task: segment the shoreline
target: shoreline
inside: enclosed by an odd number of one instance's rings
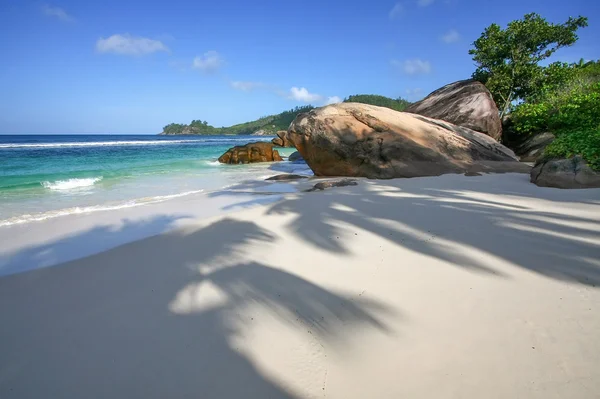
[[[294,192],[297,182],[267,182],[258,178],[207,191],[199,190],[195,192],[169,195],[166,199],[110,208],[64,214],[58,212],[56,217],[50,217],[45,219],[0,226],[0,240],[3,244],[0,256],[0,278],[17,273],[48,267],[108,250],[117,246],[142,239],[193,223],[199,220],[222,216],[228,213],[236,211],[236,204],[243,202],[243,207],[249,207],[280,200],[285,193]],[[44,254],[32,256],[31,246],[36,251]],[[85,234],[86,239],[76,238]],[[105,236],[111,237],[108,241]]]
[[[184,140],[177,138],[160,138],[144,136],[34,136],[6,137],[0,141],[3,168],[0,179],[0,226],[53,217],[67,214],[135,206],[139,203],[158,202],[166,198],[201,191],[212,191],[262,175],[272,175],[277,173],[276,168],[285,168],[286,165],[254,165],[244,168],[224,168],[217,160],[229,147],[246,142],[247,136],[228,137],[194,137]],[[37,159],[35,163],[29,162],[32,158]]]
[[[0,395],[4,398],[40,397],[50,392],[63,398],[266,397],[288,398],[439,397],[444,395],[466,397],[588,398],[600,391],[600,342],[596,339],[600,326],[600,236],[600,189],[562,190],[535,187],[522,173],[466,177],[461,175],[389,180],[360,180],[358,185],[308,193],[286,193],[281,200],[257,205],[255,194],[221,195],[211,197],[226,213],[208,217],[176,219],[194,207],[195,201],[171,201],[162,204],[173,229],[60,265],[0,278],[0,354]],[[94,238],[82,220],[82,233],[69,233],[78,245]],[[30,259],[38,259],[54,247],[27,248]],[[103,227],[104,242],[123,231]]]

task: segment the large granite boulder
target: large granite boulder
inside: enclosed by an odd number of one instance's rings
[[[542,187],[550,187],[567,189],[580,188],[600,188],[600,173],[592,170],[580,156],[576,156],[568,159],[552,159],[539,162],[531,171],[531,182]]]
[[[555,140],[555,135],[548,132],[537,134],[529,138],[523,142],[515,148],[515,152],[522,162],[535,162],[543,152],[546,147]]]
[[[277,146],[284,147],[293,147],[293,144],[289,139],[287,135],[287,131],[283,130],[276,132],[277,136],[277,137],[272,140],[272,143]]]
[[[502,135],[502,124],[497,107],[488,89],[482,83],[472,80],[464,80],[449,84],[429,94],[426,98],[411,105],[404,111],[450,122],[455,125],[468,128],[488,135],[498,141]]]
[[[341,103],[315,109],[297,116],[290,126],[288,136],[313,171],[318,176],[359,176],[373,178],[384,178],[433,176],[449,173],[484,172],[522,172],[529,173],[530,167],[520,163],[514,153],[487,135],[442,121],[404,112],[399,112],[386,108],[357,103]]]
[[[230,149],[220,157],[218,159],[219,163],[232,164],[241,164],[261,162],[283,161],[277,150],[273,149],[274,144],[267,142],[254,142],[256,143],[251,143],[241,146],[236,146]]]

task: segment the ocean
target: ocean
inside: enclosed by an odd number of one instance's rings
[[[244,165],[221,165],[216,159],[230,147],[254,141],[270,141],[272,137],[252,136],[163,136],[141,135],[0,135],[0,227],[17,224],[30,223],[72,214],[107,211],[165,201],[174,198],[222,189],[247,180],[261,179],[283,172],[310,173],[305,166],[286,162]],[[278,149],[284,159],[293,152],[292,148]]]

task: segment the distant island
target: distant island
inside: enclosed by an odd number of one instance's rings
[[[189,124],[185,124],[173,123],[166,125],[160,135],[275,135],[277,131],[286,130],[298,114],[308,112],[316,107],[310,105],[297,107],[277,114],[262,117],[254,121],[247,122],[227,127],[216,127],[209,125],[207,121],[198,120],[194,120]],[[411,103],[401,98],[395,99],[379,95],[366,95],[352,95],[345,99],[344,102],[356,102],[386,107],[399,111],[401,111],[408,107]]]

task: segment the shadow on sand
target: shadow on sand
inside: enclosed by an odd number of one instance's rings
[[[269,206],[265,214],[295,215],[286,227],[296,236],[318,248],[348,256],[358,248],[350,248],[341,240],[337,239],[340,235],[340,223],[376,234],[389,241],[419,253],[446,261],[453,266],[498,276],[506,276],[487,263],[486,259],[491,256],[551,278],[595,286],[600,286],[600,248],[598,241],[600,230],[600,217],[593,219],[567,215],[560,212],[545,212],[526,204],[531,198],[557,205],[560,210],[579,205],[600,206],[600,190],[559,190],[551,188],[541,188],[529,183],[529,175],[519,174],[517,185],[513,174],[510,179],[503,179],[501,174],[467,178],[456,175],[445,176],[429,186],[427,178],[395,180],[402,183],[398,188],[375,180],[360,179],[360,185],[368,191],[343,189],[293,196]],[[499,195],[515,198],[516,205],[503,203],[500,197],[489,199]],[[471,248],[483,256],[473,256]],[[214,197],[226,192],[215,192]],[[345,195],[333,195],[341,191]]]
[[[347,327],[366,328],[390,334],[388,325],[403,315],[383,304],[331,291],[278,268],[276,259],[270,259],[265,251],[265,261],[248,261],[244,251],[245,246],[276,245],[280,237],[253,222],[225,218],[207,226],[182,229],[133,243],[71,263],[0,279],[0,398],[31,398],[35,397],[86,398],[124,397],[133,398],[199,397],[204,398],[281,398],[301,396],[293,389],[269,378],[236,344],[255,320],[247,317],[251,309],[261,309],[290,329],[313,334],[322,346],[343,345]],[[598,190],[559,192],[553,189],[540,189],[523,180],[523,185],[491,175],[468,179],[457,176],[437,180],[433,189],[426,178],[405,180],[397,187],[361,179],[360,188],[345,188],[290,196],[285,200],[265,207],[264,213],[291,216],[284,229],[312,246],[343,256],[352,256],[362,250],[337,238],[347,231],[365,231],[424,255],[445,261],[447,265],[494,278],[510,278],[510,267],[519,267],[553,279],[591,286],[600,284],[599,220],[562,214],[554,210],[581,202],[593,207],[598,201]],[[527,199],[535,197],[554,206],[551,212],[535,209]],[[499,270],[489,259],[501,260],[509,266]],[[209,302],[204,294],[207,288],[219,294]],[[513,196],[513,204],[502,203],[500,194]],[[33,247],[21,257],[41,250]],[[65,243],[57,242],[49,246],[59,248]]]
[[[323,347],[330,344],[343,345],[345,329],[353,326],[389,332],[382,316],[399,317],[383,304],[330,291],[270,265],[244,260],[244,246],[276,242],[279,237],[251,222],[223,219],[205,227],[182,229],[129,244],[78,261],[0,279],[0,313],[2,320],[0,331],[0,395],[3,399],[51,397],[70,398],[103,398],[112,397],[147,398],[290,398],[299,396],[290,389],[269,380],[243,353],[245,349],[234,344],[255,321],[247,315],[260,308],[287,327],[312,336]],[[218,292],[220,300],[212,302],[201,295],[206,290]]]
[[[152,218],[134,221],[124,219],[121,225],[102,225],[86,231],[68,236],[47,244],[29,247],[14,253],[10,252],[0,253],[0,277],[11,274],[55,265],[112,248],[125,242],[130,242],[169,230],[179,220],[189,218],[188,215],[178,214],[180,215],[160,215]]]

